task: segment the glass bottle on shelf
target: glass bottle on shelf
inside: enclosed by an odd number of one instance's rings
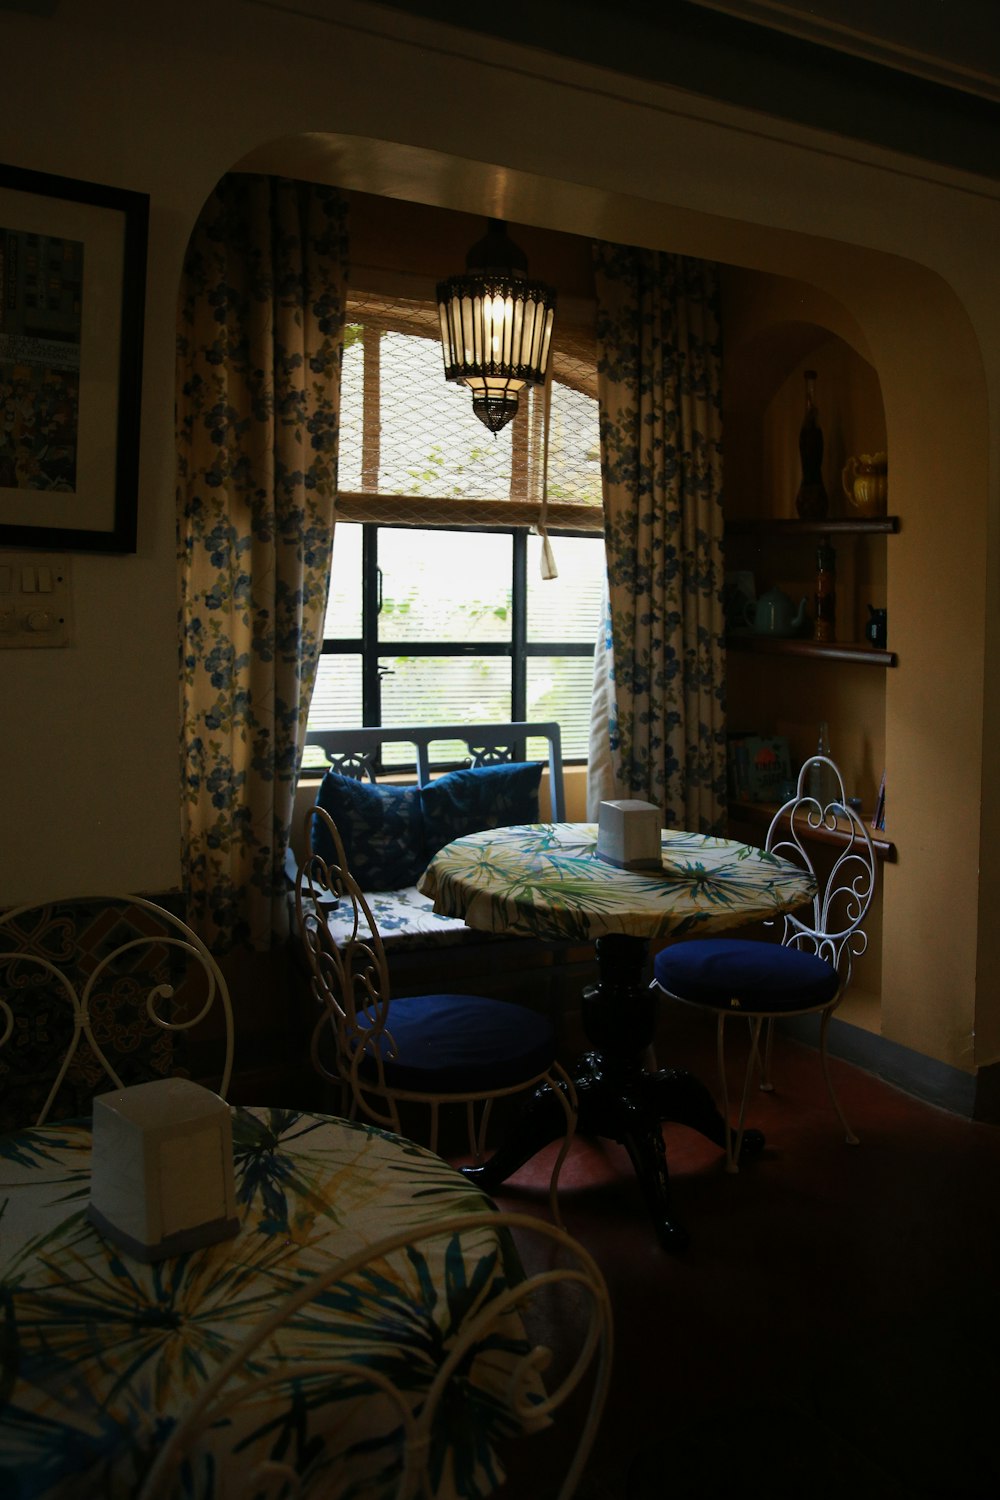
[[[815,605],[814,640],[822,642],[829,642],[835,640],[836,598],[836,554],[827,536],[821,539],[817,552],[817,571],[815,589]]]
[[[796,507],[799,517],[805,520],[823,520],[828,513],[828,497],[822,480],[822,467],[824,448],[824,438],[819,423],[815,395],[816,370],[806,370],[804,374],[805,386],[805,413],[799,435],[799,443],[802,477],[796,500]]]
[[[814,764],[809,769],[806,790],[809,796],[815,799],[823,810],[838,797],[838,792],[835,774],[829,766]],[[830,747],[828,724],[826,720],[820,723],[816,754],[832,759]]]

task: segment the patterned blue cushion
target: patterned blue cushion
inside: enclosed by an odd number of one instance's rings
[[[379,785],[358,781],[333,771],[326,772],[317,794],[317,804],[329,812],[340,834],[351,873],[363,890],[388,890],[415,884],[429,860],[425,841],[420,789],[414,786]],[[312,820],[312,851],[328,861],[333,858],[332,842],[320,819]]]
[[[514,762],[458,770],[445,774],[421,789],[428,859],[454,839],[491,828],[539,822],[538,792],[543,766],[538,762]]]
[[[679,942],[660,951],[654,961],[654,981],[670,995],[689,1002],[730,1009],[737,1013],[792,1011],[826,1004],[835,997],[840,982],[832,965],[815,954],[772,943],[743,939],[718,938]]]

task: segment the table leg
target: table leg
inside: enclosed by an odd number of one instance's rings
[[[582,1010],[584,1029],[595,1049],[585,1054],[572,1071],[579,1102],[578,1133],[614,1139],[626,1148],[659,1239],[667,1250],[684,1249],[690,1236],[671,1214],[668,1164],[662,1130],[663,1121],[686,1124],[725,1149],[725,1123],[708,1088],[686,1069],[664,1068],[650,1074],[641,1067],[641,1057],[654,1039],[658,995],[642,983],[648,947],[645,939],[610,934],[597,940],[599,982],[584,992]],[[537,1089],[487,1163],[462,1171],[490,1194],[547,1144],[563,1135],[566,1116],[550,1088]],[[754,1155],[764,1146],[761,1132],[749,1131],[744,1134],[743,1154]]]
[[[577,1132],[617,1140],[627,1150],[656,1230],[665,1249],[682,1249],[689,1239],[685,1230],[671,1218],[669,1207],[669,1178],[657,1098],[644,1084],[646,1075],[635,1064],[627,1071],[633,1076],[625,1077],[600,1052],[585,1053],[573,1070],[579,1109]],[[522,1109],[494,1153],[480,1166],[462,1168],[464,1175],[491,1194],[538,1151],[565,1133],[565,1115],[552,1090],[546,1086],[537,1090]]]

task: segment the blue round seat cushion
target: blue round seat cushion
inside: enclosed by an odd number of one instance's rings
[[[463,1094],[512,1087],[544,1073],[555,1060],[556,1042],[554,1029],[548,1018],[520,1005],[467,994],[434,994],[391,999],[387,1026],[396,1045],[396,1058],[387,1058],[388,1043],[381,1043],[386,1085],[416,1093]],[[372,1078],[375,1065],[366,1063],[360,1069],[361,1077]]]
[[[679,942],[662,950],[654,960],[654,981],[669,994],[684,1001],[728,1010],[763,1011],[792,1011],[825,1005],[836,996],[840,977],[829,962],[815,954],[772,943],[751,940],[718,938]]]

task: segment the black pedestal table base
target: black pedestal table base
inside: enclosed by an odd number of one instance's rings
[[[671,1212],[669,1178],[662,1122],[684,1123],[725,1149],[725,1123],[709,1090],[689,1071],[677,1068],[643,1069],[641,1058],[654,1039],[657,992],[643,985],[642,979],[648,947],[646,939],[614,934],[597,939],[599,984],[584,991],[582,1016],[585,1032],[594,1049],[579,1059],[572,1072],[579,1103],[578,1132],[616,1140],[626,1148],[659,1239],[666,1250],[682,1250],[690,1237]],[[564,1135],[566,1114],[550,1087],[536,1090],[489,1160],[480,1166],[463,1168],[464,1174],[490,1194],[548,1143]],[[765,1142],[759,1131],[745,1131],[741,1156],[756,1155]]]

